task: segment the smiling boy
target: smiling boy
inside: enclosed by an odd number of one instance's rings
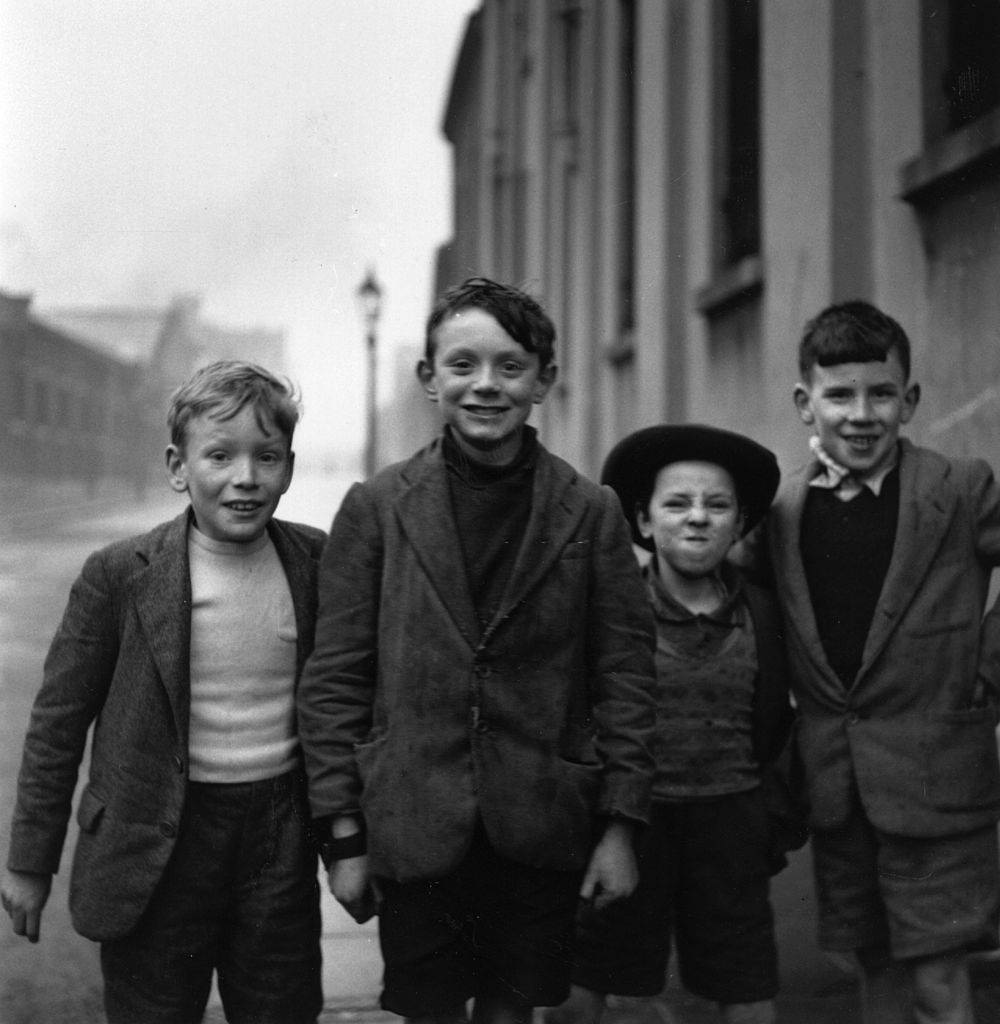
[[[631,832],[647,815],[651,762],[645,741],[652,724],[652,628],[624,518],[614,493],[589,482],[542,447],[527,420],[555,381],[554,326],[536,302],[515,288],[476,277],[444,294],[429,318],[419,380],[441,414],[443,434],[429,447],[350,490],[335,518],[321,571],[318,643],[299,692],[299,716],[314,815],[329,822],[330,889],[356,918],[370,916],[377,898],[385,969],[382,1006],[413,1020],[463,1022],[470,998],[476,1023],[528,1021],[533,1006],[559,1003],[568,992],[571,939],[578,894],[602,904],[627,894],[636,883]]]
[[[170,486],[191,500],[186,512],[152,531],[94,553],[84,565],[49,653],[25,744],[8,863],[0,891],[15,932],[38,942],[41,917],[59,861],[79,768],[92,727],[90,773],[76,812],[80,829],[69,890],[74,927],[99,943],[108,1024],[188,1024],[202,1017],[215,971],[227,1019],[265,1024],[312,1024],[322,1007],[317,856],[310,832],[294,713],[295,684],[313,640],[317,567],[323,532],[272,518],[293,474],[292,439],[300,408],[290,385],[254,364],[219,361],[199,371],[171,397],[166,462]]]
[[[995,733],[997,698],[977,681],[981,664],[997,657],[981,627],[992,568],[1000,563],[1000,488],[985,461],[947,458],[898,437],[915,412],[920,391],[910,380],[910,342],[898,322],[864,301],[831,306],[807,325],[800,347],[800,380],[793,395],[801,419],[813,432],[811,446],[817,460],[784,483],[769,520],[769,546],[787,629],[791,676],[800,714],[799,738],[809,792],[821,945],[854,953],[861,971],[864,1021],[892,1024],[911,1019],[898,989],[905,985],[919,1021],[972,1022],[967,951],[996,945],[999,890],[996,820],[1000,811],[1000,774]]]

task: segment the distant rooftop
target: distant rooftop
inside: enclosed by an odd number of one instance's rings
[[[166,310],[157,308],[96,306],[90,307],[34,308],[33,312],[36,319],[89,347],[112,354],[127,363],[138,364],[148,363],[153,356],[166,315]]]

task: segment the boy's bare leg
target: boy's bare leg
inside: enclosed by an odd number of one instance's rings
[[[906,966],[893,959],[886,948],[856,950],[860,977],[861,1017],[863,1024],[911,1024],[912,1019],[908,995],[909,972]]]
[[[775,1006],[773,1000],[763,1000],[747,1003],[719,1004],[722,1020],[727,1024],[775,1024]]]
[[[474,1001],[472,1017],[472,1024],[531,1024],[533,1009],[531,1005],[518,1001],[497,996],[477,996]]]
[[[442,1013],[425,1015],[414,1017],[405,1017],[406,1024],[468,1024],[468,1018],[464,1004],[458,1004],[454,1009]]]
[[[549,1008],[544,1011],[545,1024],[599,1024],[605,1006],[606,998],[604,994],[574,984],[567,999],[558,1006]]]
[[[966,958],[961,952],[913,961],[910,967],[912,981],[914,1018],[917,1024],[974,1024],[974,1015],[971,986]]]

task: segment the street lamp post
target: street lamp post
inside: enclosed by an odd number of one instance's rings
[[[367,480],[375,474],[377,445],[377,391],[376,364],[377,326],[381,311],[382,290],[375,276],[374,269],[369,267],[364,278],[356,293],[362,317],[365,324],[365,339],[367,355],[366,426],[364,458],[364,475]]]

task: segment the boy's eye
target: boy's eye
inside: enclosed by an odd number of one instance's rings
[[[211,461],[216,462],[223,462],[227,460],[228,454],[224,451],[213,451],[208,456]]]
[[[523,364],[515,361],[508,361],[503,364],[504,373],[519,373],[523,368]]]

